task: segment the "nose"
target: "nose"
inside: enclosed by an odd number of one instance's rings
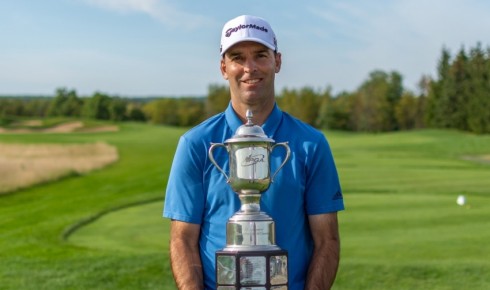
[[[249,58],[244,62],[244,66],[245,72],[250,73],[256,72],[257,70],[257,65],[255,61],[253,59]]]

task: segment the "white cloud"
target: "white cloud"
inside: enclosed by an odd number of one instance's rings
[[[132,12],[130,11],[144,12],[150,14],[154,13],[157,8],[158,0],[87,0],[87,2],[93,5],[101,7],[106,9],[119,11],[122,12]]]
[[[405,85],[412,90],[422,75],[427,74],[434,76],[435,71],[442,47],[446,46],[455,54],[463,45],[467,48],[476,46],[477,41],[489,41],[481,33],[481,27],[490,27],[490,18],[485,15],[489,8],[488,2],[471,0],[467,1],[457,0],[401,0],[397,1],[364,2],[360,1],[349,2],[333,1],[325,2],[323,7],[309,8],[310,13],[325,22],[324,35],[332,34],[337,48],[342,47],[334,52],[340,54],[335,58],[349,60],[339,64],[337,70],[351,71],[350,75],[342,76],[338,74],[335,83],[341,83],[353,76],[366,79],[368,71],[379,69],[387,71],[396,70],[404,76]],[[484,47],[489,43],[482,42]]]
[[[185,12],[180,10],[165,0],[82,0],[89,4],[104,9],[121,13],[143,13],[161,22],[166,25],[183,27],[189,29],[193,29],[211,22],[209,19],[203,16]]]

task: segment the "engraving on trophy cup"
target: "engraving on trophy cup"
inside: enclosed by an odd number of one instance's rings
[[[217,289],[221,290],[242,289],[277,289],[288,290],[287,266],[287,251],[281,249],[275,243],[275,225],[272,218],[260,210],[260,202],[261,194],[268,189],[276,175],[290,158],[290,149],[286,142],[278,143],[266,136],[262,128],[253,124],[251,111],[247,111],[247,123],[239,127],[234,136],[223,143],[212,143],[209,152],[209,159],[225,177],[233,190],[237,193],[241,203],[240,209],[228,220],[226,228],[226,247],[216,253],[216,273]],[[216,162],[212,153],[218,146],[227,149],[229,160],[229,176]],[[281,164],[271,176],[270,171],[270,156],[273,150],[280,146],[285,148],[286,154]]]
[[[261,147],[246,147],[248,148],[239,149],[235,152],[236,156],[236,160],[241,160],[240,166],[237,167],[237,178],[255,180],[263,179],[267,178],[269,173],[266,169],[269,167],[268,162],[265,158],[267,155],[267,150]]]

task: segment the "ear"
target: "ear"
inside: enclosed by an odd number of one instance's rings
[[[221,61],[220,62],[220,68],[222,75],[225,80],[228,80],[228,76],[227,74],[225,61],[225,57],[222,57]]]
[[[279,73],[279,72],[281,68],[282,61],[282,57],[281,53],[277,52],[275,55],[275,72],[278,73]]]

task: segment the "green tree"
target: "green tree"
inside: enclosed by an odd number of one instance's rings
[[[81,109],[83,105],[83,101],[78,97],[75,90],[69,90],[65,88],[58,88],[56,91],[55,96],[52,100],[49,106],[47,113],[48,116],[67,116],[78,117],[81,113]]]
[[[313,126],[317,125],[317,121],[319,114],[319,110],[323,101],[322,98],[327,96],[322,92],[315,92],[312,88],[308,87],[303,87],[299,92],[299,104],[300,104],[299,108],[300,112],[298,118],[307,123]]]
[[[451,58],[449,50],[443,47],[441,57],[438,63],[437,74],[437,80],[432,82],[431,83],[427,103],[426,119],[430,127],[435,127],[442,128],[448,126],[446,119],[446,115],[445,110],[447,100],[446,96],[448,91],[449,74],[450,64],[450,58]]]
[[[427,116],[431,126],[446,128],[452,128],[480,133],[489,132],[490,117],[488,112],[490,111],[489,97],[488,93],[490,89],[489,80],[490,69],[487,58],[479,43],[476,48],[470,49],[469,57],[463,48],[461,48],[455,59],[451,62],[448,51],[444,49],[438,69],[438,80],[431,83],[427,106]]]
[[[104,120],[110,120],[110,115],[109,108],[111,101],[110,97],[108,95],[100,93],[101,92],[96,92],[93,96],[85,100],[84,105],[82,109],[82,116],[88,118]]]
[[[299,106],[299,94],[297,90],[292,89],[284,88],[281,92],[277,97],[276,100],[280,108],[284,111],[294,116],[299,117],[301,114]]]
[[[388,120],[388,127],[384,129],[389,131],[396,130],[399,128],[395,114],[395,109],[398,105],[398,103],[402,97],[404,91],[403,84],[403,78],[401,74],[395,71],[394,71],[389,74],[388,81],[388,88],[386,97],[388,102],[388,107],[386,108],[387,112],[386,113]]]
[[[204,120],[205,116],[205,106],[204,100],[192,98],[183,98],[179,100],[178,117],[180,126],[191,126],[196,125]]]
[[[25,109],[22,100],[21,100],[14,98],[8,98],[4,99],[0,99],[0,117],[4,118],[8,118],[18,116],[23,116],[25,113]]]
[[[164,98],[162,99],[158,99],[150,102],[146,104],[143,108],[144,113],[150,121],[155,124],[160,124],[171,125],[175,126],[179,125],[179,120],[177,112],[178,112],[178,100],[171,98]]]
[[[394,87],[390,82],[389,75],[382,71],[377,70],[370,73],[369,79],[362,84],[356,93],[352,112],[353,114],[352,118],[354,121],[354,129],[357,131],[368,131],[373,132],[388,131],[393,128],[392,105],[389,99],[391,91]]]
[[[37,117],[43,117],[47,116],[47,112],[51,102],[52,101],[48,98],[35,98],[31,100],[25,100],[23,103],[25,114],[26,116]]]
[[[126,119],[127,115],[126,116],[128,102],[125,100],[118,97],[112,97],[110,101],[108,106],[109,118],[110,120],[115,121],[122,121]]]
[[[468,114],[468,107],[467,105],[470,98],[469,93],[470,93],[468,67],[468,58],[463,48],[461,48],[450,68],[449,73],[448,91],[447,92],[445,108],[447,109],[446,114],[448,121],[448,127],[463,130],[468,130],[467,122]]]
[[[333,103],[333,98],[331,94],[331,87],[328,87],[323,93],[320,97],[320,102],[318,110],[318,115],[315,122],[316,127],[326,129],[330,128],[329,127],[329,110]]]
[[[397,104],[394,109],[396,121],[398,125],[400,130],[408,130],[412,129],[417,128],[418,124],[419,110],[419,99],[409,92],[405,92]]]
[[[128,104],[128,109],[127,107],[128,113],[128,119],[134,121],[146,121],[146,117],[142,109],[142,106],[133,102]]]
[[[330,87],[323,91],[316,91],[310,87],[304,87],[298,90],[293,89],[291,90],[286,88],[282,90],[281,94],[277,96],[277,102],[281,109],[303,121],[313,126],[320,126],[323,121],[320,115],[320,110],[323,103],[327,103],[330,95]]]
[[[442,56],[438,68],[438,81],[433,83],[432,91],[429,95],[428,113],[430,117],[430,125],[441,128],[455,128],[463,130],[467,130],[467,118],[468,114],[467,103],[469,99],[469,78],[467,65],[468,61],[464,48],[461,48],[455,59],[451,60],[448,49],[443,49]]]
[[[467,122],[468,130],[479,134],[490,133],[490,47],[487,51],[487,55],[485,57],[485,53],[478,43],[477,47],[470,50],[470,59],[468,67],[469,90],[469,94],[471,97],[468,101],[468,111]]]
[[[418,83],[418,87],[419,93],[417,103],[417,113],[415,123],[415,128],[425,128],[427,123],[426,115],[427,107],[427,102],[430,91],[430,87],[433,80],[427,75],[423,75],[420,79]]]
[[[209,117],[224,111],[227,107],[230,101],[231,95],[228,86],[222,85],[213,84],[208,87],[208,94],[205,105],[206,115]]]
[[[355,98],[355,94],[347,92],[343,92],[332,98],[326,103],[326,108],[321,109],[325,111],[326,115],[324,119],[325,124],[321,127],[327,129],[344,130],[353,131],[355,127],[353,116],[353,112],[352,114]]]

